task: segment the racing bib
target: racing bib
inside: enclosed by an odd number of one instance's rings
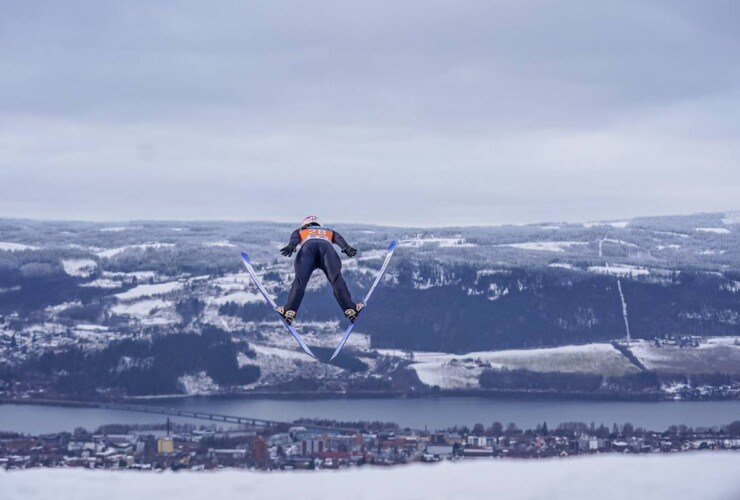
[[[301,243],[313,239],[320,239],[325,240],[331,243],[333,239],[333,230],[319,227],[310,227],[301,230],[299,234]]]

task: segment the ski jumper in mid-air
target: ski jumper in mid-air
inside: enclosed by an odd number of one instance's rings
[[[296,315],[304,296],[305,290],[312,273],[317,269],[322,270],[331,284],[333,289],[334,296],[350,322],[354,322],[363,305],[353,302],[346,283],[341,274],[342,262],[332,244],[338,245],[347,256],[353,257],[357,254],[357,250],[349,245],[339,233],[329,228],[323,227],[316,216],[308,216],[303,221],[300,227],[293,232],[290,238],[289,244],[281,249],[282,256],[289,257],[300,247],[294,262],[295,276],[285,306],[276,309],[285,319],[286,323],[291,324]]]

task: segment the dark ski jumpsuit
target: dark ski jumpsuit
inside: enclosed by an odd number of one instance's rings
[[[353,301],[345,281],[341,274],[342,263],[340,258],[333,246],[334,242],[343,250],[349,246],[345,239],[338,233],[328,228],[311,226],[296,230],[291,235],[290,244],[296,246],[301,245],[294,262],[295,278],[292,284],[287,302],[284,307],[286,311],[292,310],[297,312],[303,299],[307,284],[314,270],[321,269],[324,273],[332,286],[334,295],[342,310],[355,309],[356,305]]]

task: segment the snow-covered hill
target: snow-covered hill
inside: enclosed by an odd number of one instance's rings
[[[320,366],[296,356],[294,342],[264,304],[242,267],[238,252],[248,250],[268,291],[283,302],[292,279],[292,261],[278,255],[293,227],[284,224],[207,222],[139,222],[123,225],[86,223],[0,220],[0,366],[20,366],[47,353],[80,347],[92,353],[120,340],[142,341],[173,334],[197,334],[214,329],[227,334],[240,346],[249,346],[254,357],[239,359],[240,366],[259,366],[260,380],[240,389],[274,387],[306,374],[341,392],[361,378],[364,389],[398,387],[395,370],[404,370],[403,384],[448,388],[476,388],[484,370],[525,370],[538,373],[594,373],[615,378],[646,370],[686,374],[737,373],[740,329],[740,226],[735,213],[570,224],[558,222],[518,226],[422,229],[344,225],[337,227],[360,252],[356,259],[343,259],[345,275],[356,298],[366,290],[380,265],[388,240],[399,240],[398,252],[372,305],[346,346],[355,370],[351,376],[336,368]],[[345,320],[319,272],[312,280],[296,324],[310,345],[331,350],[341,335]],[[693,337],[701,339],[698,347],[655,347],[653,339]],[[608,342],[627,337],[628,328],[633,341],[632,360]],[[186,387],[215,387],[190,381],[205,380],[199,369],[181,373]]]
[[[443,389],[479,388],[479,378],[484,369],[523,369],[538,372],[598,373],[608,376],[619,376],[640,371],[634,365],[610,344],[605,343],[542,349],[512,350],[479,352],[460,354],[415,352],[410,354],[402,351],[378,350],[382,354],[408,358],[413,360],[412,368],[424,384],[431,386],[438,386]],[[740,348],[738,348],[738,359],[740,359]]]

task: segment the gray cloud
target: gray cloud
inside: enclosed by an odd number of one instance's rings
[[[740,188],[738,107],[740,66],[735,63],[740,37],[734,24],[740,13],[735,2],[587,2],[510,1],[314,2],[220,2],[211,7],[199,2],[71,2],[5,2],[0,8],[0,213],[6,216],[69,217],[88,219],[167,218],[228,218],[294,220],[310,212],[336,220],[420,225],[483,224],[545,220],[578,220],[736,208]]]

